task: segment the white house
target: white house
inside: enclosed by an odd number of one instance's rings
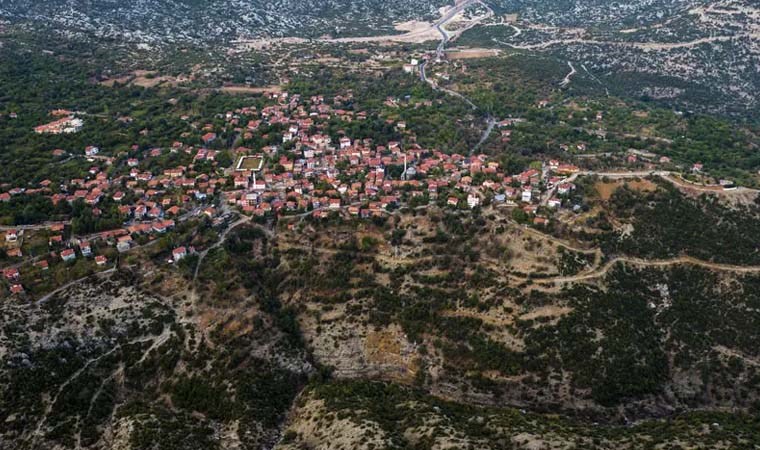
[[[568,193],[574,189],[574,185],[570,183],[563,183],[558,186],[558,194],[563,195]]]
[[[475,208],[475,207],[480,205],[480,198],[475,194],[469,194],[467,198],[467,203],[470,208]]]
[[[172,254],[173,258],[174,261],[177,262],[183,259],[187,256],[187,252],[186,248],[183,246],[177,248],[173,250]]]
[[[132,239],[131,236],[124,236],[120,238],[119,237],[117,244],[117,250],[120,252],[125,252],[130,250],[131,246]]]
[[[92,255],[92,251],[90,243],[85,241],[83,241],[79,243],[80,250],[83,256],[88,257]]]
[[[6,232],[6,237],[5,235],[6,242],[16,242],[18,239],[18,234],[16,230],[10,230]]]
[[[76,255],[74,250],[72,249],[66,249],[61,252],[61,257],[64,262],[67,262],[72,261],[76,259]]]
[[[523,202],[530,203],[532,200],[532,189],[530,188],[527,188],[523,189],[521,198]]]

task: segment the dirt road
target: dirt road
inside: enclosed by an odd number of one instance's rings
[[[691,265],[713,270],[745,274],[760,273],[760,266],[742,266],[716,263],[700,260],[692,257],[685,256],[675,258],[660,260],[646,260],[641,258],[627,257],[617,257],[611,260],[602,266],[591,271],[572,276],[541,280],[542,283],[566,284],[590,280],[600,278],[606,275],[613,267],[619,263],[644,267],[667,267],[679,265]]]

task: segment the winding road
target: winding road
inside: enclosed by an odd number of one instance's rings
[[[576,74],[577,72],[575,68],[572,63],[572,62],[568,61],[568,65],[570,69],[570,71],[564,78],[560,83],[560,87],[565,87],[570,84],[572,76]]]
[[[241,225],[247,223],[251,221],[251,217],[245,216],[238,220],[225,229],[219,237],[216,243],[210,246],[206,249],[200,252],[198,260],[194,271],[193,280],[193,284],[197,279],[198,275],[203,261],[207,255],[210,251],[221,246],[226,241],[227,237],[232,230]]]
[[[600,278],[606,275],[613,267],[619,263],[644,267],[667,267],[679,265],[691,265],[713,270],[747,274],[760,273],[760,266],[743,266],[715,263],[686,256],[667,259],[655,260],[648,260],[640,258],[630,257],[615,257],[602,266],[587,272],[572,276],[554,278],[541,280],[542,283],[547,283],[564,284],[590,280]]]
[[[554,46],[578,44],[579,45],[606,45],[635,48],[643,50],[666,50],[695,47],[700,45],[718,42],[725,42],[745,38],[752,39],[756,39],[760,38],[760,33],[743,33],[731,36],[716,36],[701,38],[690,41],[666,43],[660,42],[634,42],[603,40],[586,39],[580,38],[556,39],[530,44],[514,44],[493,38],[493,41],[501,45],[518,50],[537,50],[546,49]]]
[[[489,10],[489,16],[494,14],[492,9],[480,0],[466,0],[461,3],[450,10],[434,25],[441,36],[441,40],[436,49],[436,60],[439,61],[443,58],[446,44],[452,39],[444,27],[444,26],[463,10],[472,5],[479,4]],[[426,74],[428,60],[424,60],[419,64],[420,80],[429,84],[435,90],[439,90],[462,100],[474,110],[481,110],[470,99],[456,91],[440,87],[435,81],[429,79]],[[489,112],[486,116],[487,125],[478,142],[470,151],[470,156],[485,143],[490,135],[498,120],[492,116]]]
[[[37,305],[43,304],[49,300],[56,295],[75,285],[83,282],[94,277],[101,277],[108,274],[115,273],[117,269],[116,267],[112,267],[112,268],[86,276],[76,280],[74,280],[58,288],[42,297],[37,301]]]

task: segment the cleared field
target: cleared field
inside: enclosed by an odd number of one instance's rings
[[[499,56],[501,54],[501,50],[497,49],[492,49],[476,48],[466,49],[462,48],[446,52],[446,58],[450,60],[458,60],[473,59],[491,57]]]
[[[282,87],[277,85],[266,86],[262,87],[254,87],[246,86],[233,85],[229,86],[223,86],[218,90],[225,93],[234,94],[256,94],[273,93],[277,93],[282,92]]]
[[[251,171],[249,170],[257,171],[261,169],[263,164],[263,158],[258,156],[243,156],[238,162],[236,166],[236,170],[243,171]]]
[[[190,78],[183,76],[175,77],[158,75],[156,72],[143,70],[137,70],[125,76],[107,79],[99,83],[104,86],[112,87],[117,83],[124,85],[126,84],[148,88],[152,88],[161,85],[165,85],[176,86],[190,81]]]
[[[628,181],[600,182],[596,183],[595,187],[600,197],[604,202],[610,199],[615,191],[620,187],[624,185],[632,189],[647,192],[654,191],[657,187],[655,184],[647,180],[642,180],[638,181]]]

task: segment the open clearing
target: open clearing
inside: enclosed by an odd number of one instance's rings
[[[237,85],[231,85],[229,86],[224,86],[218,89],[219,91],[230,94],[254,94],[275,93],[279,93],[283,91],[282,87],[278,85],[274,85],[261,87],[256,87]]]
[[[657,189],[657,185],[649,180],[631,181],[627,181],[617,180],[619,181],[605,182],[598,182],[595,184],[595,188],[598,193],[600,198],[604,201],[608,201],[616,190],[622,186],[626,186],[631,189],[646,192],[652,192]]]
[[[243,156],[238,162],[236,166],[236,170],[243,171],[251,171],[249,170],[257,171],[261,170],[263,163],[263,158],[256,156]]]
[[[498,49],[472,48],[458,48],[446,52],[446,57],[450,60],[461,60],[482,58],[499,56],[502,52]]]
[[[145,88],[151,88],[166,84],[172,86],[176,86],[190,81],[190,79],[184,76],[175,77],[169,76],[163,76],[159,75],[155,72],[143,70],[137,70],[129,74],[124,76],[108,79],[100,82],[99,84],[108,87],[112,87],[116,84],[137,86]]]

